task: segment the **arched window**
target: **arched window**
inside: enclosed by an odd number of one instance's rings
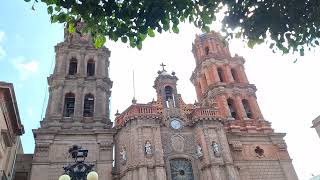
[[[205,47],[205,54],[208,55],[209,55],[210,49],[209,51],[209,47]]]
[[[166,86],[165,89],[165,94],[166,100],[173,99],[173,90],[171,86]]]
[[[94,111],[94,96],[91,94],[87,94],[86,96],[85,94],[84,103],[83,116],[86,117],[93,117]]]
[[[220,68],[217,68],[218,75],[220,80],[220,82],[224,82],[223,73],[223,72],[222,68],[218,67]]]
[[[171,174],[170,172],[171,178],[171,179],[176,180],[180,179],[183,180],[193,180],[194,178],[192,164],[190,160],[180,158],[178,159],[173,159],[169,161],[170,163],[170,168]]]
[[[232,67],[231,72],[232,76],[235,82],[240,82],[238,76],[237,71],[233,68]]]
[[[69,66],[69,73],[67,74],[71,75],[75,75],[77,72],[77,59],[76,58],[72,58],[70,61]]]
[[[236,118],[237,118],[237,114],[234,106],[234,101],[233,100],[229,98],[227,101],[229,110],[231,117]]]
[[[73,116],[74,112],[75,104],[75,95],[72,93],[68,93],[65,95],[64,106],[64,117],[69,117]]]
[[[95,74],[95,62],[91,59],[90,59],[87,64],[87,76],[94,76]]]
[[[246,115],[248,118],[252,118],[252,113],[248,100],[244,99],[243,98],[242,103],[246,113]]]

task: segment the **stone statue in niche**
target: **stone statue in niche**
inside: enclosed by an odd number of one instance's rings
[[[217,142],[213,141],[211,147],[212,145],[212,149],[214,153],[214,154],[216,157],[220,157],[221,155],[221,153],[220,146]]]
[[[121,161],[124,163],[126,163],[127,159],[127,154],[126,150],[124,146],[122,146],[120,153],[121,157]]]
[[[197,145],[197,147],[196,154],[198,158],[202,158],[203,156],[203,154],[202,149],[200,145]]]
[[[149,140],[147,140],[145,144],[145,154],[148,155],[152,155],[153,154],[152,150],[152,146]]]

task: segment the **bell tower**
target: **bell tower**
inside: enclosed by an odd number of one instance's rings
[[[196,63],[196,67],[192,75],[191,80],[195,87],[199,103],[204,106],[216,106],[216,107],[222,115],[230,120],[263,120],[263,117],[257,102],[255,93],[257,88],[252,84],[250,84],[245,73],[244,68],[245,59],[237,55],[231,57],[228,46],[217,33],[213,32],[205,34],[197,35],[194,43],[192,47],[192,51],[194,55]]]
[[[57,179],[64,172],[62,168],[71,161],[67,155],[68,149],[74,145],[78,145],[89,150],[87,160],[93,164],[101,179],[111,179],[112,161],[113,134],[112,123],[109,118],[109,100],[111,93],[112,82],[109,78],[109,72],[108,72],[110,52],[107,48],[103,47],[99,49],[93,47],[90,35],[81,34],[81,29],[85,25],[79,21],[76,25],[76,32],[71,34],[65,28],[64,41],[55,46],[56,55],[54,72],[48,77],[49,93],[49,99],[44,119],[40,122],[41,127],[33,130],[35,141],[35,149],[31,177],[32,180],[50,179]]]
[[[175,75],[175,71],[170,74],[165,70],[164,66],[167,66],[162,63],[161,66],[162,66],[162,70],[160,71],[158,71],[158,76],[155,81],[154,84],[154,88],[156,89],[158,101],[159,99],[162,103],[164,109],[173,108],[178,108],[179,106],[179,99],[180,95],[177,92],[177,83],[178,79]]]

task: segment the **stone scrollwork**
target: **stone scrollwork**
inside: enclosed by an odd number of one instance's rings
[[[233,141],[230,143],[233,150],[236,151],[242,151],[243,148],[242,145],[241,141]]]
[[[184,150],[185,141],[183,137],[176,135],[177,136],[173,136],[171,139],[171,144],[174,150],[179,152],[183,152]]]

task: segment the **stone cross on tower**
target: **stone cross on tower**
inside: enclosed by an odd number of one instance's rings
[[[165,71],[164,67],[167,66],[163,63],[161,63],[160,66],[161,66],[163,71]]]

